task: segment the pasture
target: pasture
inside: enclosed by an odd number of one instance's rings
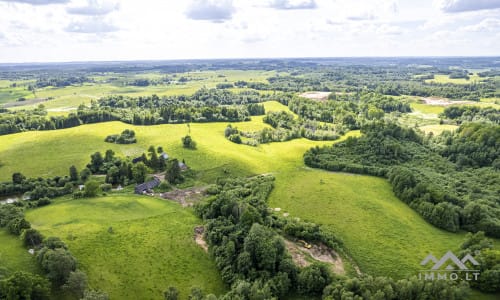
[[[162,291],[169,286],[176,286],[179,290],[182,298],[186,298],[192,286],[198,286],[208,293],[222,294],[226,289],[212,259],[195,243],[193,228],[201,222],[189,210],[184,209],[176,203],[149,197],[121,194],[97,198],[76,200],[70,199],[61,199],[49,206],[27,212],[26,217],[34,227],[47,236],[59,236],[68,244],[69,248],[78,260],[80,268],[86,272],[89,278],[89,284],[92,288],[106,291],[112,299],[162,299]]]

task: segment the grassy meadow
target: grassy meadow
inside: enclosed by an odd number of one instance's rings
[[[49,206],[27,212],[26,217],[34,227],[47,236],[59,236],[68,244],[69,248],[78,260],[80,268],[86,272],[90,280],[89,284],[92,288],[104,290],[109,294],[111,299],[161,299],[163,290],[170,286],[176,286],[179,290],[182,298],[186,298],[192,286],[198,286],[208,293],[222,294],[226,289],[212,259],[200,247],[195,244],[193,228],[201,222],[190,210],[184,209],[176,203],[149,197],[133,195],[110,195],[106,197],[76,200],[70,199],[62,199]]]
[[[5,267],[7,272],[10,273],[16,271],[24,271],[28,272],[37,273],[38,269],[36,266],[36,262],[34,256],[31,255],[24,246],[19,238],[8,233],[6,229],[0,229],[0,266]],[[2,272],[0,269],[0,275]]]
[[[444,255],[448,249],[457,249],[465,235],[450,233],[433,227],[403,202],[395,197],[388,182],[381,178],[343,173],[337,173],[308,169],[301,169],[284,178],[278,177],[276,186],[270,197],[270,207],[281,207],[282,211],[290,213],[290,217],[297,217],[324,225],[338,235],[344,242],[346,247],[363,272],[375,275],[383,275],[398,278],[415,275],[419,268],[420,262],[430,251],[437,256]]]

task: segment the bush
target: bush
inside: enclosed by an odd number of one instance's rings
[[[196,149],[196,143],[192,138],[190,135],[186,135],[186,136],[181,138],[182,143],[184,148],[189,149]]]
[[[27,247],[33,248],[39,246],[43,241],[43,235],[35,229],[31,228],[30,228],[23,231],[21,237],[23,244]]]

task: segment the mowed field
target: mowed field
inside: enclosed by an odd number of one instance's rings
[[[464,238],[464,233],[453,234],[436,229],[394,196],[387,181],[376,177],[327,172],[305,168],[302,158],[303,153],[311,147],[333,142],[317,142],[301,139],[253,147],[231,143],[224,138],[225,123],[191,124],[191,134],[198,145],[198,150],[182,149],[180,138],[188,132],[187,125],[134,126],[117,122],[108,122],[55,131],[39,132],[28,132],[0,137],[0,180],[8,180],[13,172],[19,171],[28,176],[67,175],[70,164],[74,164],[80,169],[89,161],[91,152],[113,149],[119,156],[135,156],[145,152],[149,145],[162,146],[170,156],[185,159],[187,164],[198,173],[197,184],[208,183],[221,176],[246,176],[271,172],[276,176],[275,188],[270,197],[270,207],[280,207],[282,213],[289,212],[291,217],[297,217],[322,224],[342,239],[348,252],[364,272],[376,275],[390,275],[399,278],[416,274],[421,260],[430,252],[439,257],[449,250],[456,250]],[[27,219],[45,234],[59,235],[66,241],[91,278],[92,285],[118,295],[125,289],[132,296],[144,287],[151,297],[158,295],[158,291],[167,287],[169,278],[182,278],[189,281],[178,284],[185,291],[193,282],[187,273],[198,272],[208,268],[208,273],[201,274],[199,278],[215,276],[209,264],[209,258],[194,244],[192,228],[199,222],[188,209],[182,209],[178,204],[142,197],[120,195],[103,198],[75,200],[61,200],[49,206],[28,212]],[[103,139],[109,134],[118,133],[127,128],[134,129],[139,143],[131,145],[106,144]],[[204,267],[199,269],[179,262],[184,268],[171,268],[184,257],[171,256],[166,251],[169,243],[187,251],[177,254],[191,256],[187,261],[193,260],[204,261],[198,254],[206,258]],[[255,117],[252,121],[232,124],[243,130],[256,130],[264,127],[261,117]],[[285,106],[275,102],[266,102],[266,110],[288,110]],[[223,289],[215,281],[212,286],[215,291]],[[108,234],[109,226],[113,227],[114,234]],[[359,136],[359,132],[351,132],[347,135]]]
[[[43,208],[27,211],[26,218],[31,222],[33,227],[39,230],[46,236],[59,236],[67,243],[71,252],[77,257],[80,268],[86,272],[90,280],[89,284],[92,288],[106,291],[112,299],[160,299],[164,290],[170,286],[175,286],[179,289],[182,299],[186,298],[192,286],[196,286],[208,293],[222,294],[226,289],[212,259],[200,247],[195,244],[193,228],[201,222],[190,210],[184,209],[176,203],[144,196],[118,194],[100,198],[73,200],[59,200],[55,203]]]

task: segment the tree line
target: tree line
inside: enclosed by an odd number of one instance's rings
[[[32,130],[50,130],[74,127],[79,125],[111,121],[121,121],[125,123],[136,125],[148,125],[195,122],[216,122],[220,121],[229,122],[249,121],[251,116],[265,113],[264,107],[256,102],[265,100],[257,94],[246,92],[235,94],[228,91],[218,92],[214,89],[210,90],[202,89],[191,96],[159,97],[155,95],[135,98],[119,96],[110,96],[92,102],[91,107],[80,105],[76,113],[71,113],[67,116],[52,116],[48,119],[43,104],[34,110],[29,111],[25,110],[13,112],[9,111],[0,113],[0,135]]]
[[[500,174],[498,170],[499,128],[484,124],[465,124],[454,134],[443,142],[443,137],[424,137],[412,129],[404,128],[392,123],[376,122],[362,127],[363,136],[356,138],[351,137],[335,146],[315,147],[306,152],[304,156],[304,163],[309,166],[329,170],[374,175],[388,178],[397,197],[404,201],[432,224],[440,228],[454,232],[462,229],[475,232],[482,231],[493,237],[500,237],[500,209],[497,199],[496,187],[500,185]]]
[[[283,299],[292,294],[299,294],[305,297],[321,297],[325,299],[372,299],[375,294],[378,299],[465,299],[468,291],[467,283],[454,283],[447,281],[419,281],[415,277],[397,281],[392,278],[364,276],[351,278],[332,274],[328,266],[320,263],[314,263],[304,268],[297,267],[286,250],[282,235],[314,242],[322,242],[339,252],[342,252],[342,243],[335,235],[315,224],[297,220],[291,220],[273,215],[267,207],[266,200],[273,187],[274,178],[270,176],[258,176],[250,178],[219,179],[216,184],[211,186],[208,191],[212,196],[196,205],[194,210],[205,222],[205,237],[223,280],[231,287],[230,291],[219,297],[212,294],[205,295],[200,289],[195,287],[191,290],[190,299],[210,300],[217,299],[239,299],[243,300],[260,299]],[[177,288],[170,286],[164,293],[164,300],[179,300]]]

